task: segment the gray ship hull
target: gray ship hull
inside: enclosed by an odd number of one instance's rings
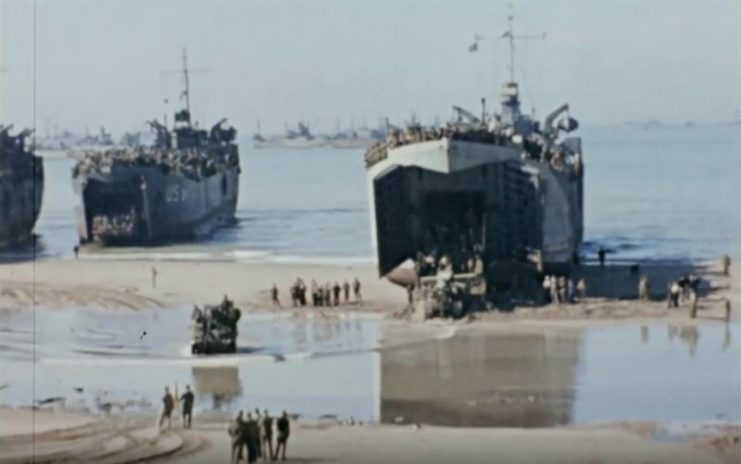
[[[165,172],[158,166],[118,166],[114,164],[109,171],[89,173],[74,179],[74,188],[78,202],[75,206],[80,243],[99,242],[106,245],[124,245],[151,244],[187,240],[208,236],[217,228],[234,221],[239,187],[239,166],[234,166],[206,177],[194,178],[178,172]]]
[[[44,185],[43,165],[40,157],[35,164],[36,173],[31,177],[20,176],[8,170],[0,170],[0,249],[25,244],[32,239],[33,230],[41,209]]]
[[[403,146],[389,150],[388,157],[368,169],[371,232],[380,275],[386,275],[408,259],[414,259],[417,251],[426,248],[430,233],[441,227],[452,229],[464,224],[467,234],[466,240],[483,245],[485,263],[509,272],[507,263],[530,262],[542,271],[564,272],[572,265],[578,254],[583,232],[583,187],[582,176],[559,171],[544,163],[521,159],[517,150],[511,148],[465,141],[444,139]],[[449,237],[457,241],[460,237]]]

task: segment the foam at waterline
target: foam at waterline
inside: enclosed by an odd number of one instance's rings
[[[55,358],[42,357],[36,362],[47,365],[76,365],[99,366],[103,365],[112,367],[117,366],[138,366],[151,367],[180,365],[185,366],[223,366],[230,367],[244,364],[273,363],[280,360],[278,356],[269,354],[229,354],[202,356],[192,356],[189,344],[180,351],[184,355],[180,357],[172,356],[154,356],[131,353],[111,355],[104,350],[89,351],[79,357]]]
[[[284,255],[274,255],[270,257],[269,261],[284,264],[305,264],[328,265],[338,266],[349,265],[371,265],[375,262],[371,256],[364,257],[364,256],[318,256]]]

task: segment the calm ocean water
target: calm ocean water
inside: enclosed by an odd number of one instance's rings
[[[615,257],[625,259],[695,259],[715,258],[724,253],[738,255],[739,219],[739,134],[741,126],[711,125],[644,129],[631,127],[587,128],[580,131],[584,143],[586,170],[585,254],[592,257],[596,247],[603,245],[615,251]],[[259,259],[322,262],[372,262],[372,250],[370,240],[363,150],[254,150],[246,137],[241,140],[242,173],[237,226],[221,231],[211,238],[194,244],[168,246],[151,249],[117,249],[94,252],[105,256],[130,257],[229,259]],[[47,159],[45,197],[37,230],[46,256],[69,256],[76,240],[70,172],[72,161],[64,159]]]

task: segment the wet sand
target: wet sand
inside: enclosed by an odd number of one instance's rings
[[[435,427],[411,425],[348,425],[330,421],[294,422],[288,448],[288,462],[345,463],[401,462],[414,463],[447,463],[459,461],[470,463],[567,463],[572,464],[613,463],[617,464],[640,463],[704,464],[737,462],[741,447],[738,442],[741,432],[738,427],[726,427],[723,436],[711,438],[697,436],[683,442],[654,440],[650,436],[658,431],[655,424],[616,424],[584,428],[528,429],[474,429]],[[114,421],[99,419],[81,419],[79,414],[64,412],[36,411],[36,420],[55,420],[56,427],[38,433],[34,438],[27,434],[7,435],[8,427],[3,430],[3,452],[0,456],[0,463],[27,462],[30,448],[35,450],[37,462],[75,462],[118,463],[143,461],[192,463],[229,462],[230,448],[226,422],[207,422],[196,420],[192,431],[183,431],[176,419],[170,431],[158,432],[154,417]],[[27,417],[22,422],[28,422],[29,410],[15,411],[0,408],[0,419]]]
[[[49,260],[0,266],[0,308],[25,310],[37,305],[51,310],[82,307],[113,311],[144,310],[216,302],[226,293],[241,306],[255,312],[291,312],[297,315],[316,312],[324,318],[347,311],[376,312],[397,320],[397,326],[411,315],[405,313],[407,295],[403,289],[377,277],[372,267],[263,263],[97,260],[83,258],[79,260]],[[636,422],[619,427],[580,427],[505,429],[382,425],[346,426],[306,423],[293,434],[290,452],[304,462],[448,462],[464,459],[468,462],[491,462],[493,457],[504,462],[562,462],[566,463],[627,462],[736,462],[740,455],[737,424],[727,424],[727,429],[701,441],[652,440]],[[731,280],[719,275],[717,269],[694,267],[710,283],[710,291],[703,297],[698,320],[689,320],[687,307],[669,311],[664,300],[644,303],[633,300],[640,274],[649,274],[655,299],[661,299],[666,280],[685,272],[675,264],[644,266],[639,274],[632,274],[626,266],[611,266],[606,269],[590,268],[588,272],[589,301],[584,304],[517,309],[510,313],[485,313],[461,322],[431,321],[421,325],[430,327],[451,326],[456,330],[487,333],[525,333],[545,329],[565,333],[587,327],[607,325],[680,321],[684,324],[720,323],[723,317],[722,298],[731,297],[736,321],[740,312],[738,276]],[[37,433],[33,446],[53,461],[80,454],[89,462],[128,462],[166,456],[179,462],[226,462],[228,448],[225,422],[199,426],[191,433],[174,432],[158,436],[151,421],[127,416],[80,425],[80,416],[44,413],[33,418]],[[362,283],[363,302],[323,310],[285,308],[289,305],[287,289],[299,275],[309,284],[313,278],[320,282],[359,278]],[[0,462],[24,462],[30,455],[28,428],[2,429],[4,452]],[[274,281],[280,286],[283,308],[272,308],[267,291]],[[383,340],[386,347],[398,345],[404,337],[404,330],[395,330],[395,336]],[[152,265],[157,269],[156,286],[152,281]],[[27,417],[11,423],[28,424]],[[58,428],[68,428],[73,431],[59,432]]]
[[[407,317],[407,295],[404,289],[379,277],[371,265],[347,265],[286,264],[269,262],[172,261],[145,261],[88,259],[84,258],[77,260],[52,260],[7,264],[0,267],[0,309],[30,308],[34,304],[53,308],[76,307],[138,309],[217,302],[226,294],[238,304],[253,310],[266,311],[276,310],[315,311],[312,307],[292,309],[288,289],[299,276],[309,285],[314,278],[319,283],[352,281],[356,276],[362,283],[362,302],[343,304],[336,308],[323,308],[322,312],[345,311],[379,312],[402,319]],[[517,309],[506,313],[496,312],[479,315],[480,319],[502,322],[508,320],[572,320],[576,321],[668,318],[688,319],[688,308],[667,311],[665,299],[667,283],[683,274],[694,272],[703,277],[706,286],[700,304],[699,318],[722,320],[724,316],[722,298],[732,298],[734,315],[739,314],[739,273],[732,278],[722,277],[716,263],[692,265],[677,263],[643,263],[638,273],[632,273],[629,265],[585,266],[582,271],[587,280],[588,302],[580,304]],[[644,274],[650,277],[652,302],[639,302],[636,298],[639,277]],[[282,308],[273,308],[268,291],[274,282],[279,286]],[[152,278],[152,267],[157,271],[156,283]]]

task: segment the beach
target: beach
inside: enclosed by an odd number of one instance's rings
[[[552,377],[540,388],[542,380],[525,378],[545,368],[573,372],[572,361],[562,365],[552,360],[541,366],[538,356],[520,359],[523,370],[497,367],[503,385],[494,387],[493,399],[466,400],[465,406],[456,397],[474,398],[475,390],[491,383],[487,374],[477,377],[475,364],[488,365],[493,361],[471,357],[480,337],[488,350],[512,336],[514,341],[493,350],[511,350],[515,357],[528,345],[538,347],[543,336],[555,358],[573,355],[576,346],[586,343],[581,332],[617,327],[651,329],[652,338],[664,326],[682,336],[690,328],[725,327],[724,298],[732,299],[734,321],[739,319],[738,279],[721,276],[717,264],[709,263],[687,267],[676,263],[644,264],[640,268],[656,282],[653,302],[638,302],[635,298],[637,277],[619,265],[588,269],[591,295],[587,302],[477,314],[462,321],[421,321],[409,313],[406,290],[376,276],[374,269],[367,265],[292,264],[263,262],[106,260],[82,256],[78,259],[51,259],[5,265],[0,283],[0,306],[11,313],[62,314],[75,308],[101,315],[151,314],[154,318],[182,314],[194,304],[217,303],[226,294],[251,317],[296,321],[309,320],[315,325],[356,315],[381,321],[382,335],[365,345],[326,345],[342,359],[344,353],[381,352],[381,380],[357,380],[361,384],[378,382],[382,393],[379,413],[375,420],[299,418],[288,453],[302,462],[446,462],[464,458],[469,462],[490,462],[493,455],[507,462],[732,462],[739,457],[738,422],[730,418],[712,421],[690,421],[680,438],[662,439],[664,426],[677,422],[647,421],[577,421],[561,399],[570,396],[572,378]],[[131,462],[143,459],[163,459],[197,463],[228,459],[226,427],[234,410],[229,407],[200,412],[194,430],[158,433],[154,427],[155,396],[150,407],[139,410],[128,408],[136,400],[121,400],[120,411],[111,413],[110,406],[91,410],[67,398],[40,405],[32,421],[36,431],[33,448],[29,448],[29,404],[8,406],[2,412],[14,424],[1,430],[9,449],[0,462],[26,462],[33,452],[51,462],[81,455],[89,462]],[[299,276],[306,281],[329,282],[360,279],[362,300],[332,308],[292,307],[286,290]],[[669,311],[660,290],[665,280],[691,268],[706,281],[697,319],[690,319],[687,307]],[[470,377],[468,390],[418,371],[418,381],[409,376],[408,360],[415,358],[420,370],[433,358],[443,340],[471,362],[447,375]],[[282,307],[273,307],[268,291],[274,282],[281,288]],[[85,362],[123,362],[101,352]],[[253,375],[269,375],[270,364],[262,366]],[[317,359],[314,372],[335,357]],[[60,362],[39,354],[43,366]],[[251,386],[208,387],[242,391]],[[467,414],[452,422],[467,407],[479,415]],[[142,352],[144,357],[156,363],[158,355]],[[305,388],[321,390],[332,387],[306,384]],[[292,361],[285,368],[296,369],[302,361]],[[320,354],[322,344],[307,348]],[[738,353],[737,341],[731,340],[731,349]],[[174,333],[178,339],[187,338],[187,333]],[[60,369],[77,368],[64,362]],[[349,379],[360,374],[348,370]],[[225,367],[236,361],[223,359]]]

